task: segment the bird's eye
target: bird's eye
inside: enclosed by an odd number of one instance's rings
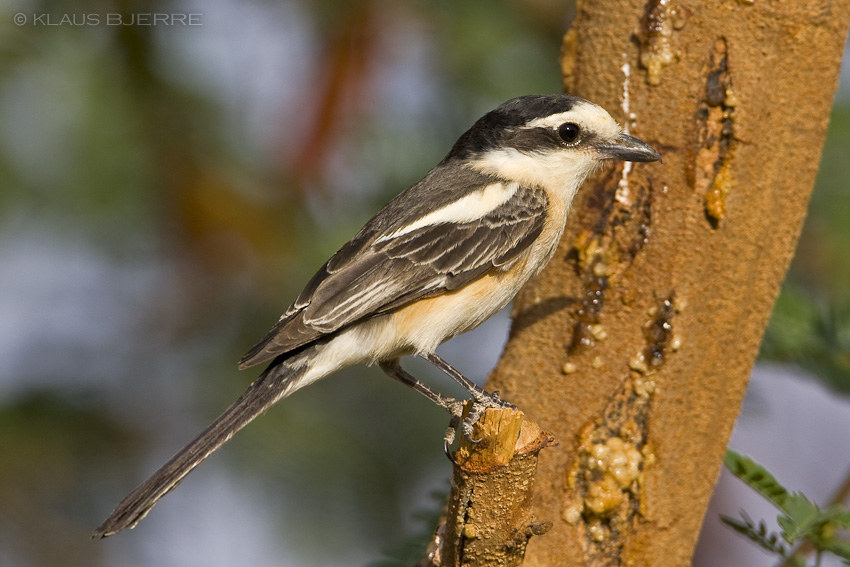
[[[578,125],[574,123],[563,123],[558,128],[558,135],[564,142],[568,143],[572,143],[576,141],[579,135],[580,130]]]

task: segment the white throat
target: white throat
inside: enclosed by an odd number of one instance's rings
[[[569,202],[586,179],[601,163],[594,150],[587,149],[567,151],[559,150],[540,152],[524,153],[512,148],[503,148],[485,152],[470,162],[473,167],[482,173],[495,176],[509,182],[514,182],[527,187],[539,187],[550,193],[560,194]]]

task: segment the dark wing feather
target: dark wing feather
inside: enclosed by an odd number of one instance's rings
[[[394,233],[398,227],[390,225],[382,230],[374,230],[380,214],[321,268],[283,317],[258,345],[243,358],[240,364],[243,368],[273,359],[356,322],[397,309],[411,302],[459,288],[488,272],[509,263],[530,246],[542,231],[548,201],[544,192],[538,189],[520,188],[512,198],[486,215],[471,222],[429,225],[382,241],[380,236]]]

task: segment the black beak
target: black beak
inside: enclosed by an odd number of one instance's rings
[[[646,162],[657,161],[662,162],[661,157],[656,150],[644,142],[626,134],[621,134],[613,142],[605,142],[597,145],[596,148],[601,158],[606,159],[608,158],[634,162]]]

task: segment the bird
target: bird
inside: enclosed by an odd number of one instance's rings
[[[588,176],[608,159],[636,162],[662,161],[660,154],[648,144],[627,134],[604,108],[571,94],[525,95],[509,100],[483,116],[461,135],[446,156],[423,179],[392,199],[322,266],[272,328],[239,362],[239,369],[269,364],[245,392],[199,435],[120,502],[108,518],[91,535],[99,539],[133,527],[193,469],[252,420],[295,391],[353,364],[377,364],[385,373],[415,389],[451,413],[450,429],[459,425],[463,403],[434,391],[401,368],[400,356],[415,354],[429,361],[471,391],[473,411],[463,422],[463,433],[469,437],[471,425],[486,407],[510,406],[495,393],[486,393],[435,353],[438,344],[473,329],[507,305],[528,280],[538,274],[551,259],[563,233],[573,197]]]

